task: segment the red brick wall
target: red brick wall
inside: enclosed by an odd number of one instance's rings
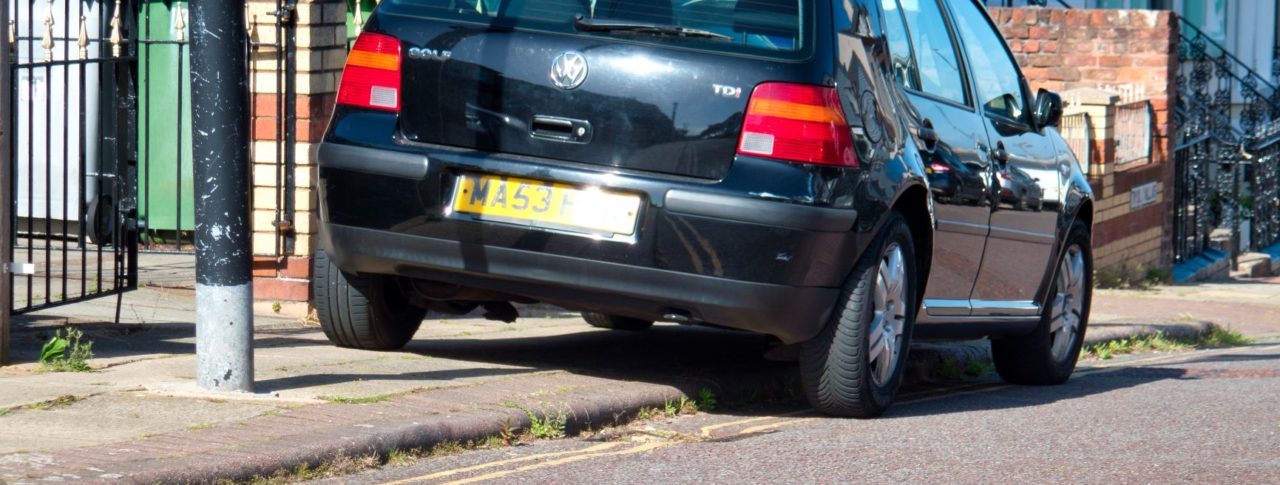
[[[305,301],[309,298],[310,256],[313,252],[316,222],[314,200],[311,192],[314,169],[312,155],[322,137],[335,102],[338,78],[346,56],[345,2],[338,0],[301,0],[297,5],[293,47],[295,63],[293,76],[280,76],[276,52],[268,47],[259,49],[251,59],[253,103],[252,123],[254,171],[253,219],[254,285],[255,297],[262,300]],[[278,245],[281,235],[274,223],[281,201],[276,189],[283,170],[277,151],[276,138],[285,120],[289,119],[297,139],[294,147],[293,250],[284,255]],[[276,44],[275,0],[250,0],[247,6],[255,41],[267,45]],[[277,112],[280,96],[286,86],[279,83],[288,83],[295,94],[296,108],[282,116]]]
[[[1098,260],[1123,265],[1139,258],[1147,265],[1152,258],[1132,251],[1134,236],[1157,227],[1162,229],[1161,246],[1154,258],[1156,265],[1165,266],[1171,261],[1173,163],[1172,154],[1174,130],[1170,111],[1176,91],[1177,50],[1179,33],[1177,16],[1167,11],[1129,10],[1098,10],[1035,8],[991,8],[991,13],[1022,67],[1034,91],[1040,88],[1061,92],[1079,88],[1091,88],[1138,93],[1137,99],[1149,99],[1154,112],[1152,159],[1149,164],[1115,170],[1113,164],[1091,176],[1099,207],[1110,207],[1105,217],[1095,219],[1094,246]],[[1152,181],[1160,182],[1162,197],[1158,204],[1128,212],[1129,187]],[[1093,153],[1102,155],[1102,164],[1112,163],[1114,140],[1095,140]],[[1118,257],[1107,259],[1109,250]]]

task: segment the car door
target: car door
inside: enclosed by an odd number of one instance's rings
[[[990,233],[985,247],[983,260],[971,298],[975,315],[1006,316],[1038,314],[1037,295],[1048,269],[1056,240],[1060,193],[1054,142],[1033,124],[1029,91],[1015,60],[982,6],[972,0],[951,0],[952,15],[973,80],[973,85],[995,164],[991,181],[993,203],[990,207]]]
[[[991,208],[988,183],[992,169],[987,152],[984,124],[969,91],[954,34],[947,22],[939,0],[880,0],[896,78],[902,84],[914,110],[911,118],[935,203],[936,229],[932,265],[924,302],[924,318],[966,316],[970,313],[969,299],[984,253]]]

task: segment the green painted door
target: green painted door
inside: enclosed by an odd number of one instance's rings
[[[192,168],[190,84],[189,77],[187,3],[183,1],[148,1],[142,3],[139,20],[142,42],[138,47],[139,57],[139,208],[141,220],[145,220],[150,237],[162,241],[178,236],[177,232],[194,230],[194,206]]]

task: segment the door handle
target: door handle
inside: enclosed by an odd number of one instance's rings
[[[1004,145],[1003,142],[1000,142],[992,153],[993,158],[999,165],[1003,169],[1007,164],[1009,160],[1009,154]]]
[[[931,151],[934,149],[939,140],[939,136],[933,127],[933,123],[928,119],[924,119],[918,130],[918,135],[922,142],[923,141],[926,148]]]

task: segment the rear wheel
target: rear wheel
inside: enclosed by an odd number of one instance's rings
[[[618,330],[636,331],[645,330],[651,327],[654,322],[640,319],[611,315],[595,312],[582,312],[582,316],[587,323],[595,327]]]
[[[1087,324],[1091,300],[1092,276],[1092,257],[1090,240],[1087,228],[1083,223],[1078,222],[1073,225],[1050,288],[1048,306],[1037,329],[1029,335],[992,340],[992,354],[996,369],[1002,378],[1011,383],[1029,385],[1054,385],[1066,382],[1076,366]]]
[[[916,281],[914,244],[905,218],[895,211],[881,234],[865,253],[846,283],[836,312],[820,334],[802,345],[800,361],[803,386],[809,401],[817,410],[830,415],[863,418],[875,417],[883,413],[893,401],[902,379],[916,307]]]
[[[325,334],[332,343],[341,347],[371,350],[392,350],[401,348],[415,335],[427,311],[410,303],[405,291],[393,277],[356,275],[342,272],[322,250],[315,254],[312,288],[320,324]]]

